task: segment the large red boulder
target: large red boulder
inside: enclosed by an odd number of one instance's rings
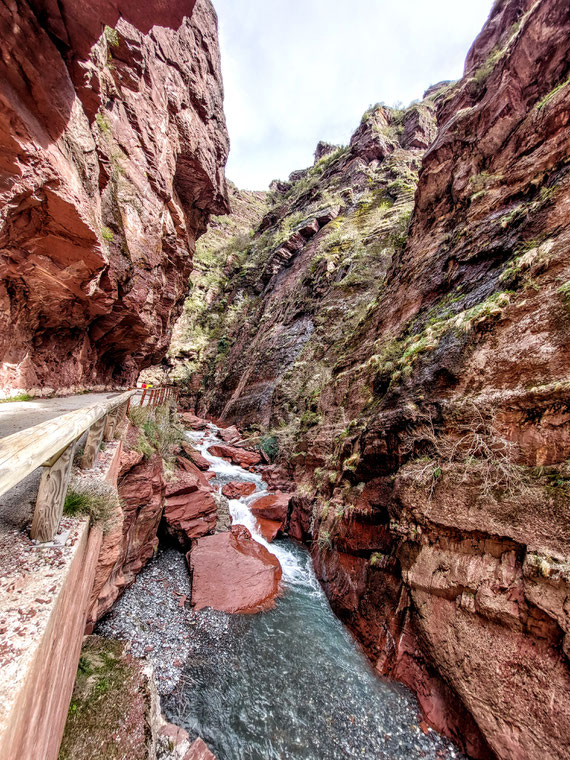
[[[239,431],[236,426],[230,426],[232,427],[218,429],[217,433],[218,437],[222,439],[226,443],[231,444],[235,443],[241,439],[241,435]]]
[[[230,499],[237,499],[241,497],[250,495],[255,492],[257,487],[255,483],[251,482],[245,482],[231,481],[223,486],[222,491],[223,495]]]
[[[199,484],[206,488],[211,488],[209,485],[209,480],[217,475],[213,472],[203,472],[192,462],[185,457],[179,456],[176,459],[178,471],[192,473],[196,478]]]
[[[214,455],[230,461],[234,464],[241,466],[245,468],[258,464],[261,460],[261,455],[257,452],[252,451],[227,445],[214,445],[208,448],[208,452]]]
[[[217,506],[210,488],[201,483],[201,474],[182,471],[174,482],[169,483],[166,488],[164,507],[164,518],[166,531],[170,536],[178,541],[183,548],[187,549],[190,545],[191,540],[212,533],[216,526],[217,516]]]
[[[257,517],[256,520],[261,534],[266,541],[271,542],[275,539],[282,527],[282,523],[279,521],[270,520],[262,517]]]
[[[278,491],[276,493],[268,494],[256,500],[250,507],[251,511],[255,516],[279,522],[283,527],[287,520],[289,505],[291,494],[285,493]]]
[[[181,416],[183,423],[190,429],[199,431],[204,430],[208,427],[209,424],[207,420],[201,419],[191,412],[184,412],[179,416]]]
[[[263,546],[252,538],[248,530],[242,526],[235,526],[239,529],[200,538],[192,543],[192,548],[187,557],[192,575],[192,605],[198,610],[207,607],[231,613],[252,613],[272,608],[278,591],[282,572],[278,559]]]
[[[186,457],[191,461],[201,470],[205,471],[209,469],[211,463],[187,442],[183,441],[180,446]]]

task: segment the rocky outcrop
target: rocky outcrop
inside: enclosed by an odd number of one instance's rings
[[[222,296],[234,308],[224,344],[211,343],[211,357],[223,355],[210,372],[198,409],[229,422],[262,426],[264,443],[299,487],[289,519],[289,534],[311,543],[315,568],[335,610],[362,642],[379,673],[402,680],[416,691],[428,721],[457,740],[472,757],[518,760],[564,759],[570,751],[566,693],[570,685],[567,609],[570,525],[568,521],[570,380],[569,173],[568,6],[561,0],[505,0],[495,3],[489,20],[468,56],[464,78],[429,89],[423,102],[401,113],[378,107],[367,112],[349,147],[324,156],[311,168],[274,187],[275,204],[255,231],[248,266],[234,272]],[[340,216],[317,230],[312,222],[331,201],[340,205]]]
[[[281,521],[272,520],[261,517],[256,517],[256,521],[260,532],[264,539],[269,542],[272,542],[282,530],[283,527]]]
[[[185,3],[109,3],[95,16],[87,5],[30,0],[3,6],[0,11],[4,55],[0,64],[0,130],[3,158],[0,168],[0,255],[2,262],[0,281],[0,392],[4,395],[21,390],[43,393],[81,388],[133,383],[141,368],[160,361],[168,347],[173,325],[180,312],[191,268],[195,240],[206,228],[210,214],[229,210],[223,170],[229,146],[222,109],[222,90],[215,14],[208,0]]]
[[[253,539],[246,527],[239,525],[226,532],[204,537],[196,540],[187,556],[192,578],[192,605],[198,610],[207,607],[231,613],[251,613],[273,608],[281,577],[281,569],[278,559],[263,546]]]
[[[128,448],[122,453],[118,484],[118,490],[121,501],[108,525],[102,541],[87,619],[87,631],[92,632],[96,622],[109,610],[124,588],[133,583],[137,575],[153,555],[158,546],[157,533],[162,514],[165,489],[162,458],[156,453],[147,460],[137,451]]]
[[[190,546],[191,540],[212,533],[216,527],[217,517],[217,507],[210,488],[200,484],[197,477],[191,473],[187,472],[166,486],[166,496],[164,504],[164,520],[166,533],[180,544],[182,548],[187,550]]]

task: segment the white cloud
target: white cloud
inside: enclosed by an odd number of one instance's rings
[[[286,178],[291,171],[311,164],[315,147],[320,138],[335,143],[347,143],[367,106],[378,101],[407,103],[421,97],[427,86],[444,79],[456,79],[461,75],[466,54],[488,15],[493,0],[430,0],[346,0],[342,2],[327,0],[214,0],[219,19],[225,94],[225,107],[232,146],[226,174],[239,186],[252,189],[265,188],[273,178]]]

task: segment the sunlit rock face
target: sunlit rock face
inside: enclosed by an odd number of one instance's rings
[[[164,355],[187,288],[196,238],[205,231],[210,214],[228,211],[224,169],[228,152],[215,13],[209,1],[129,3],[108,3],[95,15],[91,3],[56,3],[36,1],[0,6],[3,54],[0,64],[0,390],[4,395],[20,389],[38,392],[132,383],[141,368],[157,362]]]
[[[319,157],[314,166],[274,185],[271,208],[246,244],[244,263],[225,272],[207,312],[228,314],[221,328],[202,318],[209,343],[196,349],[199,363],[188,385],[198,411],[244,427],[255,422],[279,466],[297,486],[288,523],[292,535],[311,544],[315,567],[335,610],[361,640],[379,673],[392,676],[414,687],[429,722],[453,736],[473,757],[518,760],[564,759],[570,755],[569,672],[570,517],[570,290],[569,57],[570,17],[567,0],[499,0],[468,56],[463,79],[429,89],[423,102],[402,113],[379,107],[368,111],[348,147]]]

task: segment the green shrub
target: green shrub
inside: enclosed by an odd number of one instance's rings
[[[0,403],[20,402],[31,401],[34,397],[26,393],[22,393],[5,399],[0,399]]]
[[[104,225],[103,225],[101,229],[101,236],[105,241],[109,242],[113,241],[114,237],[114,234],[112,230],[108,227]]]
[[[101,524],[105,530],[116,509],[120,504],[120,499],[117,490],[110,484],[104,481],[88,479],[73,478],[68,488],[64,504],[64,515],[75,517],[82,515],[88,515],[94,524]]]
[[[278,438],[274,435],[266,434],[261,437],[259,448],[267,455],[271,462],[274,462],[279,452],[279,445]]]
[[[119,39],[117,30],[109,26],[105,26],[104,31],[104,35],[107,42],[109,46],[116,47],[119,45]]]
[[[132,424],[140,430],[137,441],[133,448],[148,459],[156,452],[166,461],[171,457],[172,449],[184,439],[184,430],[179,426],[176,416],[172,414],[172,407],[167,404],[158,407],[144,406],[131,406],[129,412],[129,418]]]
[[[100,130],[103,134],[108,135],[111,130],[110,124],[106,115],[100,111],[98,111],[95,117],[95,120]]]

